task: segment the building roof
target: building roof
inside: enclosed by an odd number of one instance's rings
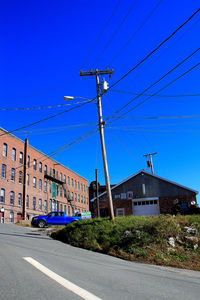
[[[154,174],[149,173],[143,170],[140,171],[130,176],[126,179],[117,184],[110,189],[112,190],[116,188],[129,180],[137,176],[138,175],[143,173],[153,177],[167,182],[171,184],[175,185],[179,187],[190,191],[196,194],[198,194],[198,191],[191,189],[185,186],[181,185],[177,183],[161,177]],[[102,193],[98,196],[100,197],[107,193],[106,191]],[[96,198],[95,196],[94,198],[89,201],[93,202]]]
[[[46,154],[45,154],[39,150],[29,144],[29,147],[33,149],[39,153],[43,155],[42,156],[46,157],[54,162],[55,162],[60,165],[66,169],[79,176],[80,178],[81,176],[84,180],[88,181],[89,180],[85,178],[72,170],[65,166],[61,163],[60,163],[52,158]],[[19,141],[24,144],[24,141],[21,139],[10,133],[6,130],[1,127],[0,126],[0,130],[3,131],[8,135],[18,140]]]

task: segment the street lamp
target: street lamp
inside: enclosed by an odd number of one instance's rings
[[[93,99],[83,98],[85,97],[80,97],[68,96],[64,96],[64,100],[67,101],[75,99],[82,99],[84,100],[91,101],[92,103]]]

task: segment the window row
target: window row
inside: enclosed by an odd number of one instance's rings
[[[3,154],[2,152],[3,157],[7,157],[8,153],[8,146],[5,142],[3,145]],[[12,161],[16,161],[16,148],[12,148]],[[20,151],[19,154],[19,163],[22,164],[23,164],[23,152]]]

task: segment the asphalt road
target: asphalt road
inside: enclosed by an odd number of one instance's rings
[[[73,247],[54,240],[33,228],[24,228],[13,225],[0,224],[0,299],[29,299],[85,299],[89,300],[106,299],[134,299],[139,300],[152,299],[195,300],[200,299],[200,272],[155,266],[136,263],[126,261],[109,256]],[[33,263],[39,263],[38,269]],[[28,257],[30,261],[24,260]]]

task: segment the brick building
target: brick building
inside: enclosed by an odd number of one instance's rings
[[[16,222],[20,220],[24,214],[25,219],[29,219],[35,215],[48,213],[53,210],[60,210],[65,211],[67,215],[72,215],[77,211],[89,211],[88,181],[84,178],[28,144],[28,140],[25,142],[11,134],[7,134],[6,130],[0,128],[1,141],[0,142],[0,165],[1,169],[0,184],[0,222]]]
[[[115,216],[122,216],[135,215],[137,216],[148,215],[171,214],[173,206],[177,203],[185,203],[183,204],[190,207],[191,201],[196,201],[196,196],[198,192],[189,188],[160,177],[149,173],[144,171],[140,171],[119,183],[111,188],[112,195],[113,201],[113,205]],[[99,202],[100,214],[102,217],[108,215],[107,201],[107,197],[106,192],[102,192],[104,193],[99,194]],[[91,209],[95,216],[97,215],[97,207],[96,198],[90,199],[91,205]]]

